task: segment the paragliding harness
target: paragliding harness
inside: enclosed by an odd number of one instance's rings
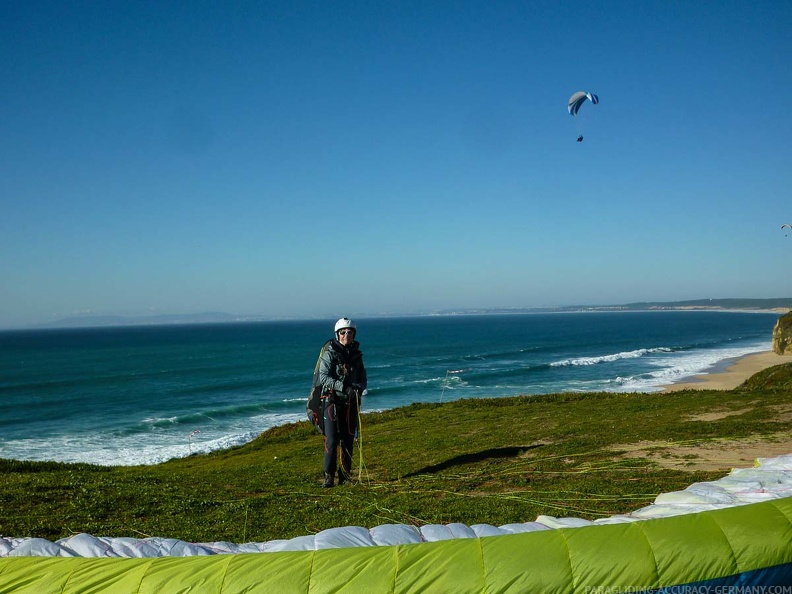
[[[324,434],[324,407],[326,399],[322,397],[323,388],[320,381],[320,366],[322,357],[325,351],[334,340],[330,339],[321,348],[315,367],[312,385],[307,402],[306,409],[308,420],[311,422],[318,433]]]

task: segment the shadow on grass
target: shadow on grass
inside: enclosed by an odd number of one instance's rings
[[[525,452],[542,446],[543,444],[534,444],[536,445],[524,446],[495,448],[484,450],[480,452],[459,455],[438,464],[428,466],[407,474],[402,477],[407,478],[423,474],[430,474],[435,473],[460,465],[476,463],[489,459],[511,458],[516,457]]]

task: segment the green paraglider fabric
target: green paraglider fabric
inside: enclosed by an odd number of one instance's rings
[[[510,592],[575,593],[663,591],[676,585],[705,583],[765,585],[784,585],[792,572],[792,497],[759,503],[660,519],[405,545],[330,549],[308,551],[136,559],[116,558],[11,557],[0,559],[0,592],[47,594],[200,592],[204,593],[320,593],[329,592],[406,593],[451,592],[456,594]]]

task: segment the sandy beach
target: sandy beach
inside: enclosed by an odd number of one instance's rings
[[[676,391],[690,389],[727,390],[733,389],[750,377],[761,370],[780,364],[792,362],[792,355],[779,355],[772,351],[767,351],[745,356],[734,360],[721,371],[711,372],[685,378],[679,382],[664,387],[664,392]]]
[[[792,438],[787,434],[738,439],[725,437],[721,439],[705,440],[701,443],[682,444],[654,442],[642,442],[625,446],[625,450],[633,456],[644,456],[665,467],[691,471],[728,471],[734,468],[752,467],[758,458],[773,457],[792,453]],[[771,351],[766,351],[731,360],[720,370],[684,378],[679,382],[664,387],[663,392],[686,390],[731,390],[759,371],[776,365],[792,362],[792,355],[779,355]],[[714,420],[728,416],[739,415],[750,411],[750,406],[735,410],[729,408],[717,409],[708,414],[690,420]],[[777,409],[779,418],[785,418],[792,414],[792,406]]]

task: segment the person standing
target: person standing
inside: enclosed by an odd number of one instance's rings
[[[349,481],[351,477],[352,454],[354,441],[358,426],[358,414],[361,396],[367,385],[367,376],[358,342],[356,338],[356,324],[348,318],[340,318],[335,325],[335,337],[322,352],[319,363],[319,380],[322,387],[322,396],[324,403],[324,414],[323,419],[325,440],[324,459],[323,463],[325,488],[333,487],[337,470],[339,485]],[[341,466],[338,468],[338,450],[339,446],[341,450]]]

